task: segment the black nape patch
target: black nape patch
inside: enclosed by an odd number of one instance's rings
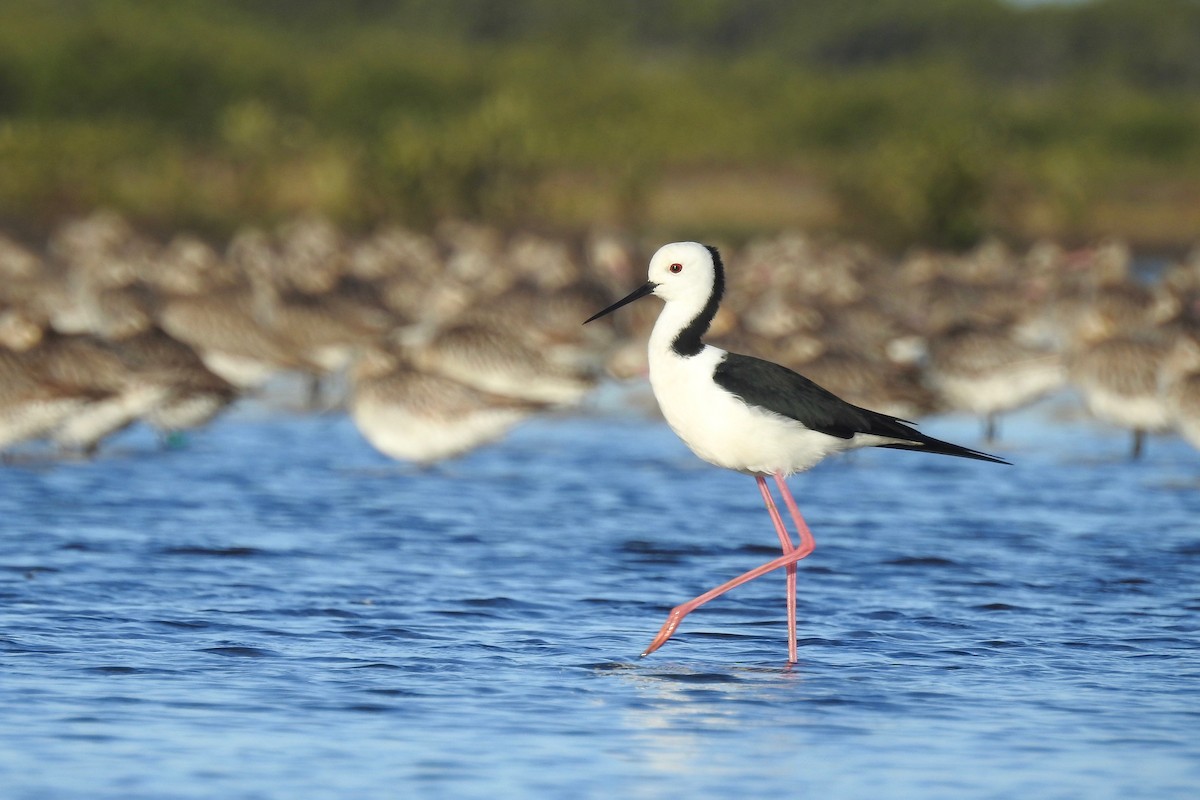
[[[714,270],[713,288],[707,303],[701,311],[677,336],[671,345],[674,352],[683,357],[691,357],[699,354],[704,347],[701,338],[707,331],[716,314],[724,292],[725,282],[723,263],[717,249],[711,246],[706,246],[712,257]]]

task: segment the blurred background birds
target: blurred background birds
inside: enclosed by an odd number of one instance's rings
[[[108,211],[61,224],[40,249],[0,239],[0,262],[6,274],[0,316],[0,362],[5,372],[1,445],[10,450],[32,440],[52,440],[62,455],[94,454],[106,437],[139,422],[168,435],[200,427],[245,396],[315,412],[346,408],[369,441],[387,455],[428,464],[495,440],[525,417],[583,407],[601,380],[636,379],[645,373],[645,354],[638,345],[651,319],[633,313],[631,328],[581,326],[587,312],[612,300],[615,271],[595,254],[627,264],[645,260],[645,250],[611,234],[585,240],[457,223],[427,234],[396,227],[355,238],[321,218],[301,217],[268,232],[247,229],[221,248],[181,235],[160,243]],[[804,373],[850,402],[911,418],[940,412],[978,416],[983,440],[1001,439],[1000,416],[1049,396],[1076,397],[1075,407],[1104,424],[1131,432],[1133,458],[1142,454],[1146,434],[1179,431],[1195,442],[1195,391],[1200,365],[1200,254],[1157,265],[1152,276],[1136,275],[1129,249],[1111,242],[1068,250],[1042,241],[1019,253],[991,239],[963,252],[919,250],[893,257],[870,247],[787,232],[728,247],[730,300],[713,325],[712,341],[757,352]],[[297,267],[299,241],[306,237],[330,243],[308,267]],[[268,388],[289,375],[294,379],[290,395]]]

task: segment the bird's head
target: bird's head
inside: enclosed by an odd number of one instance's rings
[[[585,324],[608,314],[646,295],[653,294],[667,302],[686,301],[700,307],[719,301],[724,287],[724,275],[720,257],[716,249],[696,242],[677,242],[662,246],[652,257],[649,265],[647,282],[622,299],[586,320]]]

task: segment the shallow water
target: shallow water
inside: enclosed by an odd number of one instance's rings
[[[1200,456],[1177,439],[1154,439],[1142,464],[1124,462],[1125,436],[1056,417],[1046,406],[1007,421],[999,450],[1015,467],[889,451],[860,452],[790,481],[819,545],[800,566],[800,664],[787,668],[782,573],[769,575],[697,610],[658,654],[638,659],[670,606],[777,555],[775,537],[752,480],[700,464],[661,423],[620,415],[540,419],[450,466],[425,472],[394,465],[369,449],[343,415],[300,417],[245,409],[163,452],[146,432],[130,431],[91,463],[8,466],[0,474],[0,783],[5,798],[681,797],[771,796],[929,798],[1189,798],[1200,796]],[[977,446],[975,421],[941,417],[921,426],[933,434]]]

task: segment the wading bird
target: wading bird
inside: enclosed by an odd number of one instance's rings
[[[870,446],[919,451],[1004,463],[1003,459],[927,436],[897,418],[852,405],[784,366],[753,357],[727,352],[701,341],[718,309],[724,289],[724,269],[717,249],[693,242],[665,244],[650,260],[647,282],[622,299],[587,319],[585,325],[651,293],[666,301],[648,340],[649,375],[654,394],[670,427],[702,460],[755,477],[778,535],[784,555],[673,608],[659,633],[641,655],[650,655],[670,638],[684,617],[699,606],[752,579],[778,568],[786,568],[789,664],[796,662],[796,562],[811,553],[815,543],[784,480],[790,475],[810,469],[830,454]],[[772,476],[796,526],[800,543],[794,545],[776,506],[765,477]]]

